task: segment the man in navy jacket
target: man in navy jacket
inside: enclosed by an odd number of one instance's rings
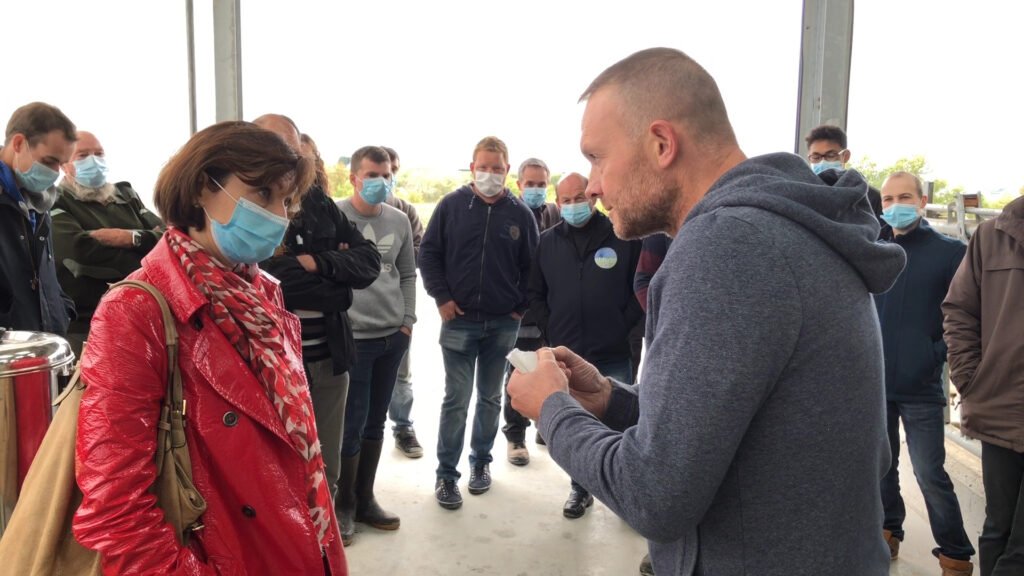
[[[633,292],[634,277],[642,247],[640,240],[627,241],[616,238],[610,220],[595,208],[596,200],[586,197],[587,178],[573,172],[561,179],[555,191],[563,222],[543,233],[535,258],[528,291],[532,312],[549,346],[566,346],[595,366],[601,374],[627,384],[633,381],[629,334],[643,316],[643,311]],[[571,491],[562,512],[568,518],[579,518],[593,502],[593,496],[583,487],[573,480]]]
[[[489,464],[492,460],[491,450],[498,430],[505,357],[514,345],[522,316],[527,308],[526,286],[533,254],[538,242],[538,229],[533,215],[523,202],[510,193],[504,184],[509,168],[507,146],[498,138],[486,137],[477,144],[470,167],[474,181],[445,196],[438,205],[428,225],[420,250],[420,270],[427,293],[434,298],[443,321],[440,338],[445,366],[445,392],[438,435],[438,464],[435,497],[443,508],[454,510],[461,506],[463,500],[456,484],[460,474],[456,468],[463,448],[469,399],[472,395],[475,369],[477,396],[470,456],[471,473],[469,488],[470,494],[482,494],[490,488]]]
[[[918,177],[906,172],[896,172],[885,181],[881,191],[883,218],[893,229],[893,242],[903,248],[907,255],[907,266],[890,290],[875,297],[883,338],[888,435],[892,453],[891,465],[882,482],[881,491],[884,510],[883,534],[895,559],[904,536],[903,523],[906,513],[899,486],[898,463],[900,448],[899,424],[902,419],[913,468],[925,500],[934,539],[938,546],[934,551],[943,567],[953,574],[971,574],[970,557],[976,552],[964,530],[961,512],[952,482],[944,469],[944,408],[946,399],[942,384],[942,373],[948,350],[943,339],[943,317],[941,306],[953,277],[965,253],[965,247],[960,241],[940,235],[920,216],[927,200]]]

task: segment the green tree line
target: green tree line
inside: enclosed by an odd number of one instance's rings
[[[851,163],[851,167],[861,173],[871,186],[880,189],[886,178],[894,172],[903,171],[911,173],[925,181],[933,181],[933,191],[928,203],[947,205],[954,203],[958,194],[965,193],[966,189],[962,186],[951,187],[946,179],[931,177],[932,172],[923,156],[918,155],[910,158],[901,158],[889,166],[881,167],[867,156]],[[986,208],[993,208],[1000,209],[1014,198],[1005,196],[989,197],[982,195],[982,206]],[[1024,196],[1024,185],[1019,191]]]

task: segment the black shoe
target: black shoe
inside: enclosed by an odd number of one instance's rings
[[[538,429],[535,436],[535,443],[538,445],[542,446],[546,446],[546,443],[543,438],[539,430],[540,429]]]
[[[397,431],[394,433],[395,443],[395,447],[401,451],[407,458],[419,458],[423,456],[423,449],[418,441],[414,429],[410,429]]]
[[[455,510],[461,507],[463,500],[455,479],[446,479],[438,478],[435,487],[435,496],[438,503],[441,507],[450,510]]]
[[[655,576],[653,567],[649,553],[643,557],[639,567],[639,572],[641,576]]]
[[[593,505],[594,499],[592,495],[584,489],[574,487],[571,491],[569,496],[564,505],[563,510],[563,515],[567,518],[574,519],[582,517],[585,513],[587,508]]]
[[[476,495],[482,494],[488,491],[491,485],[491,477],[489,473],[489,464],[473,467],[468,486],[469,494]]]

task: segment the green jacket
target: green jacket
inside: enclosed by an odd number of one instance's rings
[[[116,190],[113,201],[108,204],[78,200],[67,188],[61,187],[59,196],[52,210],[54,250],[58,279],[63,289],[75,302],[79,315],[68,331],[85,333],[96,306],[110,284],[124,279],[127,275],[141,267],[141,260],[156,244],[164,230],[164,224],[159,217],[144,206],[138,194],[127,181],[115,184]],[[114,228],[140,231],[140,245],[132,248],[117,248],[103,245],[90,235],[91,230]]]

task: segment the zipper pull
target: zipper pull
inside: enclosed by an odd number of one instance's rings
[[[35,276],[30,280],[31,288],[34,291],[38,291],[40,283],[38,278],[39,277]]]

